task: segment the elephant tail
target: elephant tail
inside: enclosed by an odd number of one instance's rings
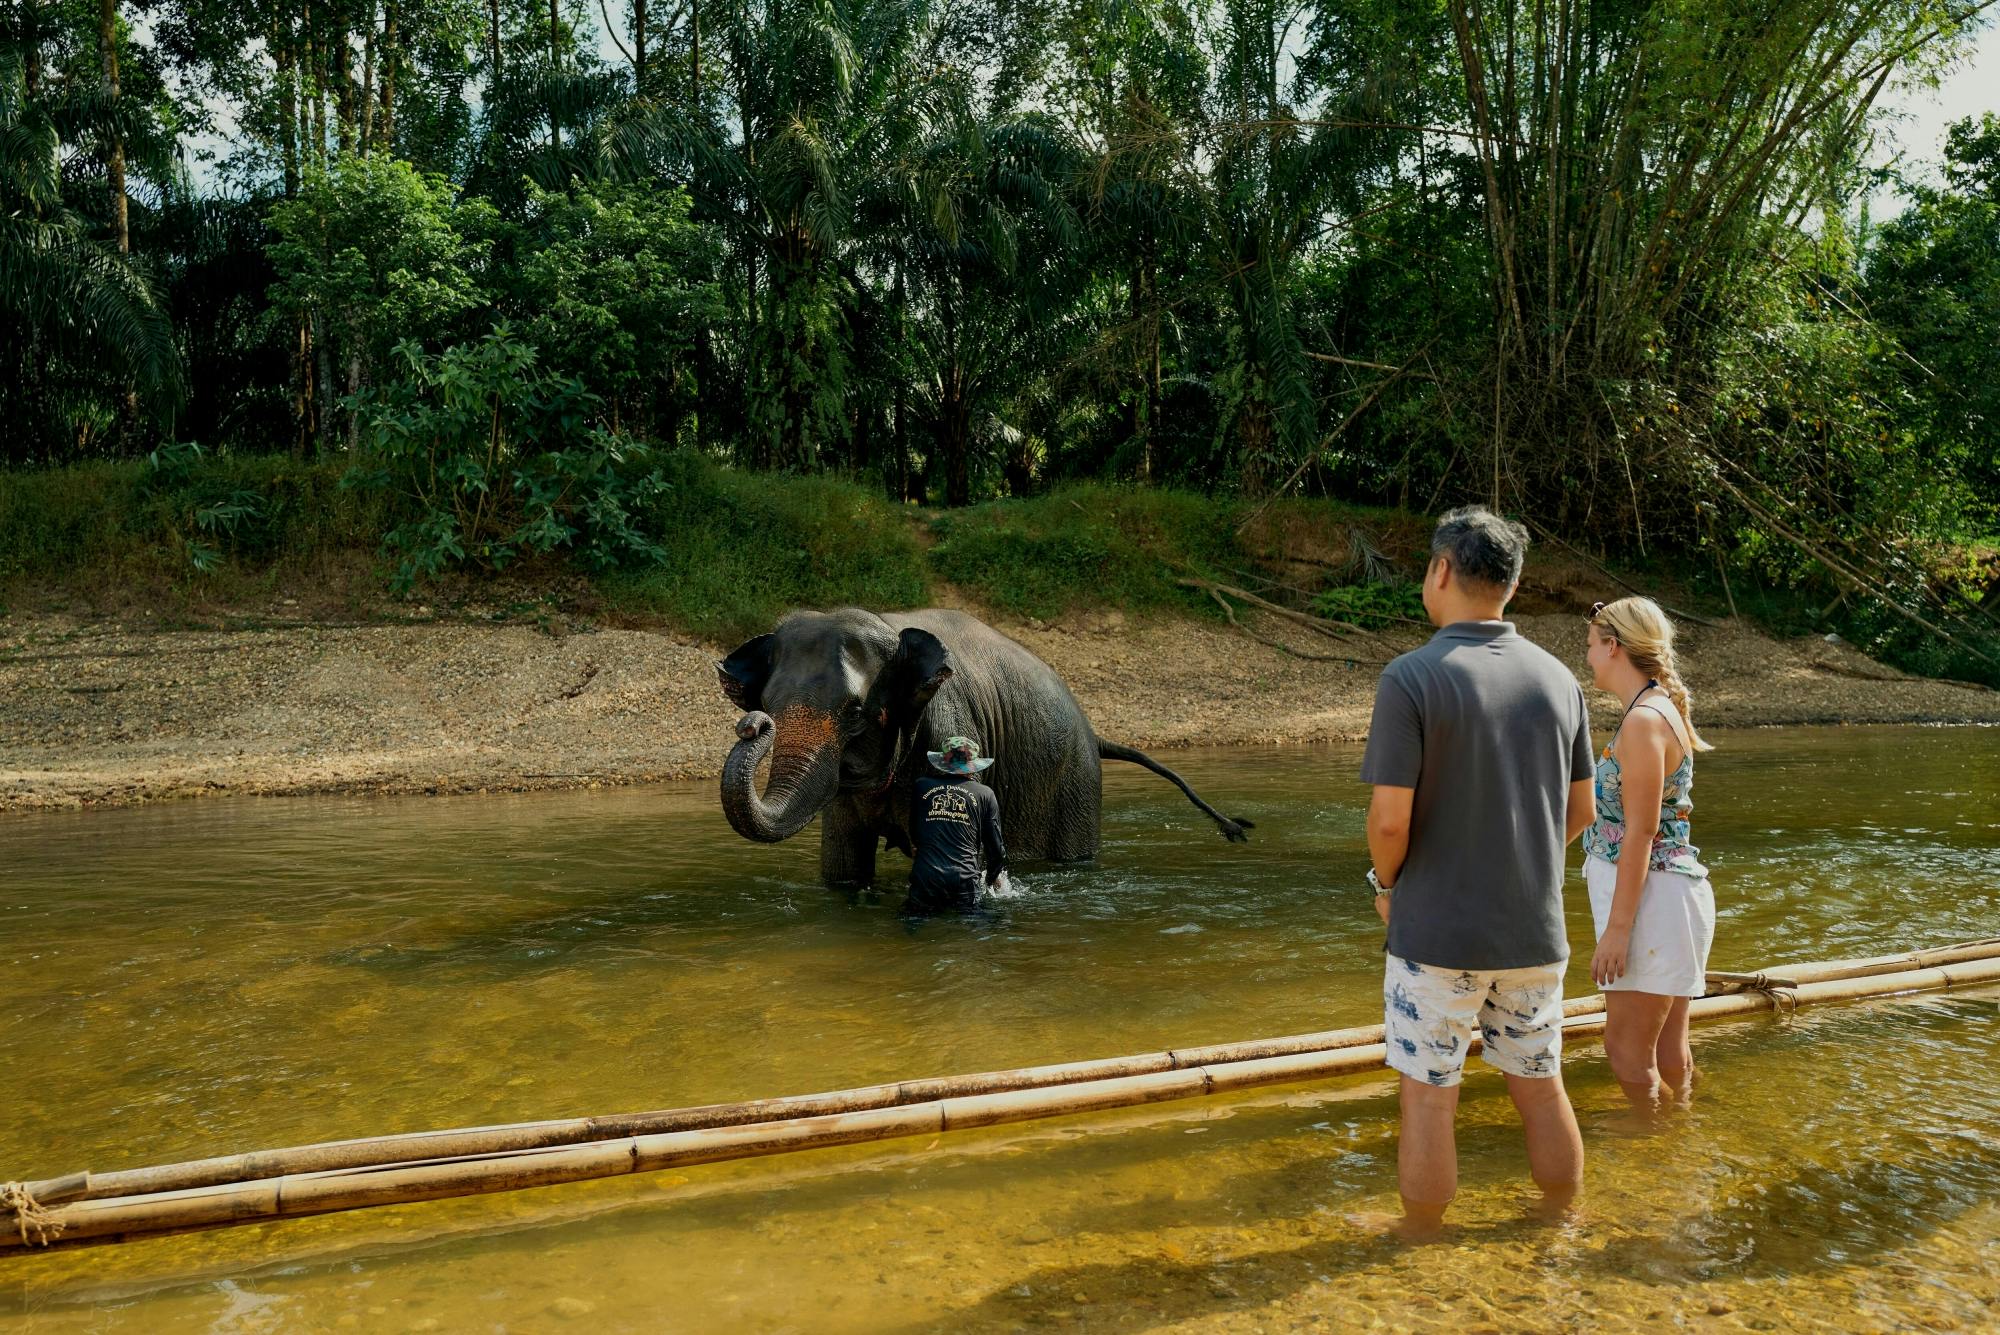
[[[1255,827],[1249,819],[1225,817],[1206,802],[1175,772],[1152,759],[1142,751],[1100,738],[1098,744],[1100,758],[1137,764],[1166,779],[1178,787],[1195,806],[1215,822],[1226,839],[1232,842],[1246,842],[1248,837],[1246,831]]]

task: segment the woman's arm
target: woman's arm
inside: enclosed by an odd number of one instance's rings
[[[1650,868],[1652,841],[1657,831],[1664,781],[1669,730],[1664,720],[1650,710],[1634,710],[1626,719],[1616,741],[1625,829],[1617,863],[1614,895],[1606,926],[1592,958],[1591,977],[1599,986],[1615,981],[1627,971],[1630,938]]]

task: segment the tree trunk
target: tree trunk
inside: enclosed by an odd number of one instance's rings
[[[365,12],[364,43],[359,118],[359,147],[364,154],[371,150],[375,113],[375,92],[377,47],[374,5],[373,0],[369,0]]]
[[[632,0],[634,51],[634,78],[636,95],[645,97],[647,80],[647,23],[648,17],[647,0]]]
[[[338,152],[344,156],[354,150],[356,126],[350,36],[344,22],[337,22],[332,33],[333,55],[334,59],[332,74],[335,84]]]
[[[849,400],[853,406],[850,430],[853,443],[851,454],[852,468],[857,475],[864,473],[869,465],[873,449],[873,426],[876,412],[874,403],[868,396],[854,395]]]
[[[326,131],[326,53],[317,26],[312,23],[308,8],[308,42],[306,67],[311,74],[312,124],[313,139],[310,159],[316,166],[325,167]]]
[[[1026,449],[1026,438],[1022,437],[1021,442],[1009,444],[1003,463],[1003,470],[1009,495],[1018,498],[1025,498],[1031,495],[1033,482],[1031,460]]]
[[[315,360],[315,381],[317,392],[315,432],[316,441],[324,447],[335,420],[333,394],[334,383],[330,348],[327,346],[325,320],[315,313],[312,323],[312,338]]]
[[[1272,425],[1269,405],[1260,397],[1253,397],[1245,402],[1239,412],[1238,430],[1241,447],[1240,460],[1240,486],[1244,495],[1254,497],[1263,495],[1266,488],[1266,471],[1269,461],[1272,437]]]
[[[701,33],[701,9],[700,0],[690,0],[691,24],[691,77],[692,81],[690,99],[693,107],[698,113],[703,104],[702,48]]]
[[[945,466],[946,504],[955,507],[969,504],[969,405],[966,400],[964,380],[961,369],[954,365],[948,370],[945,384],[942,388],[941,419],[941,443]]]
[[[1127,421],[1127,438],[1137,443],[1140,449],[1138,475],[1141,481],[1150,480],[1150,450],[1147,435],[1149,425],[1145,415],[1149,400],[1145,388],[1144,287],[1143,266],[1136,266],[1128,280],[1128,315],[1140,356],[1136,359],[1140,383],[1129,395]]]
[[[497,102],[499,86],[503,71],[503,60],[499,0],[488,0],[490,77],[489,103]]]
[[[107,152],[107,168],[113,224],[120,254],[130,254],[130,243],[124,148],[122,130],[114,124]],[[115,118],[120,112],[120,83],[116,44],[117,0],[99,0],[99,37],[105,91]]]
[[[285,197],[296,197],[300,181],[296,71],[296,52],[293,35],[283,20],[274,20],[269,36],[277,67],[277,87],[279,107],[279,135]]]
[[[294,456],[303,459],[306,455],[308,445],[314,437],[312,414],[314,395],[309,316],[303,311],[299,315],[298,335],[294,352],[293,380],[296,387],[294,406],[296,429]]]
[[[24,37],[25,53],[23,77],[25,96],[31,100],[37,97],[40,90],[42,63],[41,49],[42,38],[39,20],[39,5],[33,0],[26,7],[28,19]]]
[[[393,0],[388,0],[384,7],[384,19],[378,145],[383,151],[393,153],[394,141],[394,110],[396,79],[399,56],[396,6]]]
[[[350,327],[349,335],[354,344],[354,349],[350,354],[347,371],[347,395],[350,399],[361,391],[364,379],[364,362],[360,351],[361,341],[358,331]],[[359,452],[360,413],[350,407],[347,411],[347,430],[349,452]]]
[[[903,267],[899,259],[896,267],[891,302],[893,313],[892,335],[897,358],[893,395],[894,422],[892,427],[896,462],[897,501],[909,501],[911,494],[911,475],[906,424],[907,402],[907,382],[901,366],[901,355],[905,341],[905,288]]]
[[[549,0],[549,49],[551,73],[559,73],[561,69],[559,45],[559,9],[558,0]],[[560,114],[556,104],[552,101],[549,110],[551,130],[551,146],[558,155],[562,147]]]
[[[1149,482],[1156,481],[1159,425],[1162,419],[1163,403],[1161,342],[1161,315],[1158,297],[1158,277],[1149,253],[1144,270],[1148,310],[1148,322],[1146,327],[1149,361],[1147,380],[1147,409],[1142,476]]]

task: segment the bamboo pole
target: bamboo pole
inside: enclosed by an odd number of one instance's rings
[[[1386,1053],[1378,1042],[1275,1053],[1035,1087],[947,1095],[913,1103],[609,1138],[585,1143],[396,1163],[381,1163],[59,1204],[36,1200],[32,1214],[18,1202],[15,1232],[0,1234],[0,1256],[54,1246],[82,1245],[377,1206],[521,1189],[706,1163],[932,1134],[1174,1100],[1381,1069]],[[1807,1005],[2000,982],[2000,944],[1987,944],[1985,956],[1894,971],[1826,976],[1883,962],[1847,961],[1788,969],[1787,973],[1822,975],[1787,991],[1743,990],[1699,998],[1690,1005],[1690,1019],[1707,1020]],[[1602,1033],[1603,1009],[1579,998],[1563,1026],[1566,1040]],[[1205,1050],[1211,1052],[1286,1045],[1288,1039]],[[1952,957],[1974,947],[1917,954]]]
[[[1330,1051],[1382,1043],[1381,1024],[1271,1038],[1167,1050],[1125,1056],[887,1083],[844,1090],[662,1110],[425,1131],[262,1150],[151,1167],[101,1173],[81,1172],[23,1184],[41,1205],[184,1190],[227,1183],[392,1164],[534,1150],[622,1138],[779,1121],[927,1102],[946,1098],[1034,1089],[1295,1054]],[[1786,966],[1775,986],[1819,982],[2000,956],[2000,937],[1946,947],[1867,958]],[[1565,1017],[1601,1014],[1604,1000],[1601,995],[1566,1000]],[[1767,975],[1710,975],[1725,990],[1742,991]]]

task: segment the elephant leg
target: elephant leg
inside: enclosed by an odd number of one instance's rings
[[[1094,737],[1085,728],[1080,739],[1071,744],[1054,797],[1050,835],[1050,859],[1057,861],[1090,861],[1098,857],[1101,835],[1102,775]]]
[[[874,881],[877,837],[871,823],[844,801],[836,801],[822,811],[821,879],[827,886],[868,886]]]

